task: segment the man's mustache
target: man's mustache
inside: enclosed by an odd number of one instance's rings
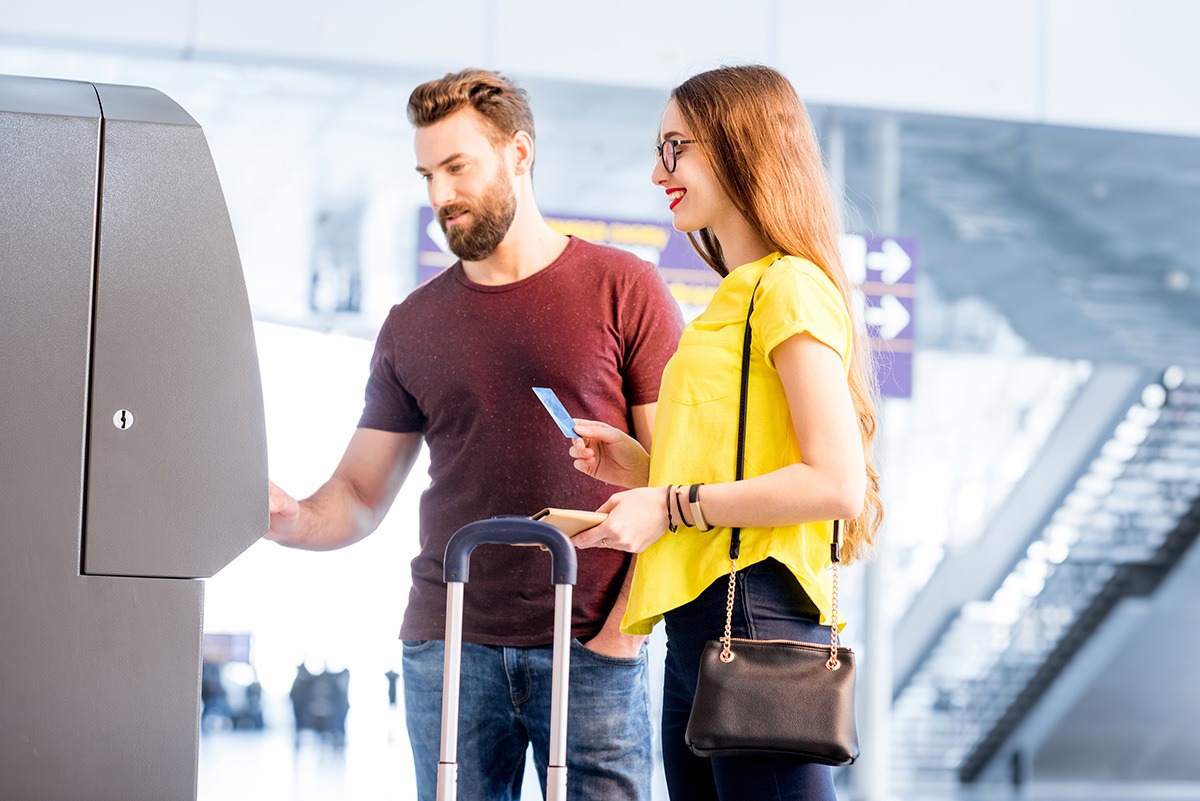
[[[463,204],[447,206],[441,207],[437,213],[438,222],[444,229],[447,218],[470,210],[469,207]]]

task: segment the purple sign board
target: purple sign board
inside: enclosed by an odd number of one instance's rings
[[[861,293],[861,309],[871,341],[880,390],[882,396],[908,398],[912,396],[912,363],[915,344],[915,317],[917,250],[915,240],[901,237],[870,237],[854,234],[845,234],[840,241],[843,264],[851,282]]]
[[[915,243],[903,238],[865,237],[847,233],[841,243],[843,261],[852,284],[859,288],[860,307],[872,341],[882,395],[893,397],[910,397],[913,334]],[[670,223],[543,214],[548,224],[560,233],[627,250],[656,266],[688,320],[704,310],[720,279],[696,254],[685,234],[676,231]],[[430,207],[424,206],[419,209],[418,283],[422,283],[458,260],[449,252],[443,233]]]

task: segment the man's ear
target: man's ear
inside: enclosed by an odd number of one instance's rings
[[[532,138],[526,131],[517,131],[514,135],[510,145],[514,156],[514,171],[516,175],[522,175],[531,172],[534,159],[535,146]]]

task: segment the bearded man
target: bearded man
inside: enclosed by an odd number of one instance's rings
[[[412,587],[402,626],[404,703],[421,801],[435,799],[440,736],[446,592],[442,559],[449,536],[466,523],[500,514],[530,514],[545,506],[594,510],[611,494],[611,488],[571,468],[561,435],[539,405],[533,386],[553,387],[576,417],[604,421],[632,434],[649,450],[660,376],[680,337],[682,316],[654,267],[623,251],[560,235],[545,222],[533,193],[534,125],[526,91],[494,71],[468,70],[420,85],[410,96],[407,115],[414,125],[417,169],[452,252],[461,260],[422,285],[392,309],[377,338],[362,418],[337,469],[317,493],[299,502],[271,484],[271,528],[266,537],[287,546],[319,550],[348,546],[372,533],[386,514],[425,441],[429,448],[431,485],[421,499],[418,553],[411,563]],[[518,799],[529,744],[544,789],[549,741],[554,601],[544,561],[528,549],[484,546],[476,551],[465,588],[458,782],[460,798]],[[612,550],[581,550],[574,600],[568,712],[568,797],[572,799],[650,799],[651,757],[646,644],[619,631],[631,570],[630,555]]]

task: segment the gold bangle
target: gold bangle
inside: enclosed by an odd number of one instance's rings
[[[689,503],[693,516],[694,525],[699,531],[704,532],[709,531],[712,527],[707,524],[701,511],[698,494],[701,483],[690,485],[689,492]]]

